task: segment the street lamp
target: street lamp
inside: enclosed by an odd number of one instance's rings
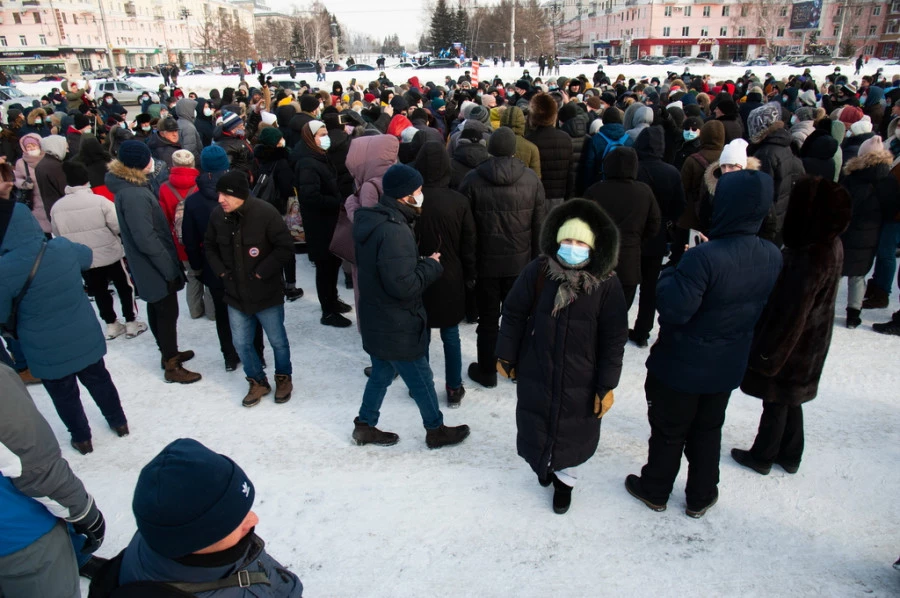
[[[523,37],[523,59],[527,64],[527,39]]]

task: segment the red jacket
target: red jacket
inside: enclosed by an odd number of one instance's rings
[[[170,171],[168,182],[163,184],[160,188],[159,203],[168,222],[178,254],[180,260],[185,261],[187,257],[184,247],[175,233],[175,222],[176,208],[180,200],[173,191],[173,187],[185,199],[192,193],[197,190],[196,179],[199,174],[197,169],[185,167],[173,167]]]

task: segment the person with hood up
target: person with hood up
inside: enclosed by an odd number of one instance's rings
[[[554,485],[553,508],[557,514],[565,514],[570,506],[572,489],[578,477],[577,467],[593,457],[599,443],[602,418],[613,404],[613,391],[619,383],[627,334],[627,311],[620,283],[614,272],[619,247],[617,226],[596,203],[582,199],[572,199],[551,211],[543,225],[540,256],[525,267],[506,298],[497,349],[499,373],[517,381],[517,452],[533,469],[541,486]]]
[[[817,109],[813,107],[804,106],[797,109],[791,119],[790,133],[795,150],[799,150],[802,146],[806,139],[814,130],[817,117],[824,118],[824,110],[817,116]]]
[[[80,162],[71,161],[63,164],[67,180],[66,195],[54,204],[52,212],[52,228],[54,237],[64,237],[75,243],[83,244],[93,251],[90,267],[82,272],[86,291],[95,301],[101,318],[106,324],[106,340],[112,340],[124,334],[126,338],[133,338],[147,330],[147,326],[136,318],[137,307],[128,273],[123,262],[124,252],[119,236],[120,232],[118,220],[113,203],[92,191],[87,170]],[[111,282],[114,286],[119,297],[125,324],[119,323],[113,304],[113,300],[108,288]]]
[[[804,177],[793,189],[786,216],[784,230],[783,267],[754,333],[748,365],[740,389],[746,394],[763,400],[763,409],[756,438],[750,450],[732,448],[731,454],[735,461],[763,475],[768,474],[774,462],[791,474],[798,472],[804,448],[803,404],[815,398],[832,337],[836,302],[843,260],[843,248],[839,236],[849,224],[852,212],[852,199],[845,189],[830,180],[819,177]]]
[[[640,133],[652,124],[653,120],[653,113],[652,109],[641,104],[635,103],[626,110],[626,114],[625,127],[628,138],[625,143],[625,146],[632,147]],[[631,111],[630,128],[628,125],[628,121],[629,111]]]
[[[204,146],[200,135],[195,125],[195,121],[197,113],[197,101],[187,98],[183,98],[178,100],[175,106],[175,113],[177,117],[177,122],[179,134],[179,140],[182,148],[190,152],[194,155],[195,163],[199,163],[200,157],[200,153]]]
[[[98,110],[103,120],[107,120],[110,116],[114,115],[123,117],[127,115],[127,111],[113,94],[107,91],[102,97],[99,103]]]
[[[213,135],[213,143],[223,148],[229,158],[231,169],[240,170],[250,176],[252,175],[253,167],[252,149],[245,140],[245,123],[238,114],[225,110],[222,114],[222,122],[216,128]]]
[[[477,331],[477,362],[469,365],[468,374],[471,379],[488,388],[496,386],[497,378],[495,350],[502,304],[520,272],[540,253],[540,228],[545,212],[545,197],[543,187],[536,175],[514,156],[516,148],[516,134],[508,127],[500,127],[492,136],[488,148],[491,158],[476,167],[463,180],[458,190],[470,199],[476,227],[476,260],[478,281],[475,288],[479,317]]]
[[[81,402],[78,381],[88,390],[112,430],[120,437],[128,435],[127,421],[115,386],[103,360],[106,350],[103,334],[83,287],[81,272],[90,268],[92,259],[91,249],[60,236],[47,241],[37,222],[23,204],[1,201],[0,210],[0,321],[8,322],[18,296],[27,284],[27,289],[17,308],[15,322],[18,339],[32,374],[40,379],[71,436],[70,445],[83,456],[93,451],[91,430]],[[38,267],[31,277],[36,262]]]
[[[617,147],[624,146],[629,138],[622,123],[623,113],[616,108],[612,106],[603,111],[602,122],[602,128],[595,133],[585,148],[584,177],[584,189],[603,179],[603,161],[607,154]]]
[[[824,118],[816,122],[812,131],[805,139],[800,147],[799,155],[802,161],[805,172],[810,175],[823,177],[833,182],[837,182],[841,163],[839,142],[832,133],[832,128],[840,122]]]
[[[794,153],[791,145],[792,141],[791,135],[785,128],[784,121],[780,120],[780,110],[777,104],[771,102],[751,112],[748,118],[748,132],[751,144],[747,153],[760,161],[760,171],[772,176],[775,186],[774,204],[777,222],[776,233],[773,242],[780,247],[782,243],[781,232],[783,225],[791,190],[798,180],[805,174],[802,162]]]
[[[573,157],[572,141],[566,133],[556,128],[558,106],[550,94],[540,93],[533,96],[530,103],[529,122],[532,130],[525,138],[538,148],[542,169],[541,182],[543,186],[548,209],[563,202],[567,195],[569,172]]]
[[[450,188],[457,190],[465,176],[473,169],[490,157],[487,148],[487,144],[480,132],[474,129],[464,129],[460,135],[455,149],[452,154]]]
[[[34,171],[34,179],[39,191],[48,221],[50,218],[50,213],[54,203],[65,194],[66,179],[62,164],[68,152],[66,139],[58,135],[52,135],[41,139],[40,143],[44,156],[36,165]]]
[[[863,113],[870,118],[874,131],[879,132],[882,130],[882,122],[885,117],[885,106],[883,102],[885,95],[885,90],[879,86],[869,86],[864,94],[860,98],[860,104],[862,105]]]
[[[726,92],[721,92],[713,104],[713,113],[717,121],[722,122],[725,132],[725,142],[726,144],[735,139],[743,138],[744,134],[744,129],[742,121],[738,112],[737,106],[731,96]]]
[[[112,158],[108,150],[95,137],[88,137],[83,140],[79,153],[71,159],[80,163],[87,169],[90,185],[93,192],[106,198],[112,202],[115,196],[105,187],[105,177],[108,170],[108,165]]]
[[[93,129],[91,119],[86,115],[78,111],[72,118],[72,122],[64,134],[68,145],[68,152],[66,155],[66,159],[77,154],[80,149],[81,140],[86,136],[92,135]]]
[[[36,134],[40,137],[45,137],[51,135],[50,122],[46,110],[42,108],[36,108],[29,111],[26,118],[26,124],[21,127],[20,132],[20,136],[32,133]]]
[[[684,164],[688,157],[701,150],[701,142],[700,135],[702,127],[704,123],[699,117],[693,116],[689,116],[684,119],[682,126],[682,143],[675,154],[672,164],[680,173]]]
[[[637,287],[641,280],[641,248],[643,243],[657,235],[660,225],[660,209],[652,190],[647,184],[637,181],[638,171],[638,155],[632,147],[621,147],[610,152],[604,160],[604,180],[594,184],[585,191],[585,198],[596,201],[616,224],[620,231],[619,240],[618,261],[615,270],[624,292],[626,308],[630,309],[635,297]]]
[[[575,102],[570,102],[563,105],[560,109],[558,115],[561,130],[569,136],[572,146],[572,157],[570,163],[566,191],[566,199],[575,196],[581,196],[583,189],[583,157],[586,145],[591,142],[588,133],[589,120],[586,113]]]
[[[699,519],[717,502],[721,432],[730,393],[739,386],[747,365],[754,329],[780,272],[783,262],[779,249],[756,235],[775,195],[772,178],[763,172],[746,170],[723,175],[717,186],[710,240],[685,252],[676,267],[663,270],[657,287],[660,333],[647,361],[646,395],[651,432],[648,459],[639,476],[630,474],[624,482],[628,492],[654,511],[664,511],[684,454],[689,461],[686,515]]]
[[[425,142],[414,163],[415,169],[422,175],[424,204],[416,228],[420,256],[440,252],[443,271],[440,278],[426,289],[423,298],[429,329],[439,328],[445,359],[445,385],[449,408],[459,407],[465,392],[462,380],[462,362],[459,325],[466,315],[466,288],[474,288],[476,280],[475,251],[476,247],[475,226],[469,202],[466,197],[448,187],[450,178],[450,161],[443,144],[438,142]]]
[[[215,108],[211,100],[201,99],[196,100],[195,117],[193,121],[194,126],[201,140],[202,147],[207,147],[212,143],[212,139],[215,129],[215,124],[214,120],[215,114]]]
[[[510,104],[503,112],[501,116],[500,125],[511,129],[515,135],[515,157],[520,160],[540,178],[541,174],[540,154],[538,148],[524,137],[525,131],[526,118],[524,112],[520,107]]]
[[[14,170],[15,180],[15,188],[32,191],[30,210],[37,220],[43,232],[48,235],[51,231],[48,209],[45,210],[39,187],[36,181],[36,167],[43,159],[45,155],[41,147],[41,137],[35,133],[27,133],[20,138],[19,143],[23,156],[15,162]]]
[[[743,102],[741,102],[739,109],[739,114],[743,128],[743,137],[748,140],[748,126],[747,121],[750,113],[757,108],[764,105],[763,98],[763,89],[757,85],[753,85],[749,90]]]
[[[352,436],[357,445],[373,444],[390,447],[399,441],[399,435],[376,428],[385,394],[396,373],[402,378],[419,409],[426,432],[426,445],[432,449],[459,444],[469,436],[469,426],[448,427],[444,423],[433,382],[433,374],[427,359],[429,332],[422,296],[426,289],[440,278],[443,270],[438,252],[422,259],[410,226],[421,213],[423,177],[410,166],[395,164],[386,171],[382,179],[383,193],[374,207],[357,209],[354,214],[353,232],[359,277],[359,320],[364,349],[371,357],[372,367]]]
[[[185,279],[169,226],[156,195],[151,189],[150,174],[155,166],[147,145],[137,140],[131,140],[121,145],[118,158],[110,163],[106,181],[107,187],[115,196],[115,204],[126,257],[140,297],[147,302],[149,324],[161,354],[161,366],[165,371],[165,381],[187,384],[200,380],[202,375],[184,369],[182,363],[194,357],[194,351],[179,351],[177,335],[178,302],[176,293],[185,286]]]
[[[475,105],[468,110],[465,118],[459,125],[456,130],[451,133],[447,148],[449,153],[452,154],[455,148],[462,130],[466,129],[473,128],[481,134],[483,139],[487,142],[494,130],[489,121],[489,113],[487,109],[479,105]]]

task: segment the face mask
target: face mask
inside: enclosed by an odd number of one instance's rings
[[[37,125],[41,125],[43,121],[42,120],[41,118],[38,118],[34,120],[34,124]]]
[[[860,103],[864,105],[867,100],[867,95],[862,95],[860,98]]]
[[[412,197],[414,201],[413,206],[417,208],[422,208],[424,201],[424,196],[421,192],[417,194],[409,196]]]
[[[147,96],[142,96],[141,98],[141,102],[145,102],[149,100],[149,97]]]
[[[113,99],[109,98],[107,98],[106,101],[107,104],[110,105],[113,103]]]
[[[561,244],[557,253],[558,257],[566,263],[566,264],[574,266],[579,265],[587,261],[590,256],[590,248],[563,243]]]
[[[786,104],[789,102],[789,98],[787,95],[783,95],[782,100],[783,98],[783,103]]]
[[[120,126],[122,129],[127,129],[128,127],[126,122],[122,122],[121,121]]]
[[[146,132],[148,132],[151,130],[151,126],[149,125],[142,125],[141,129]]]
[[[791,125],[796,125],[798,121],[797,117],[796,116],[792,116],[790,120]]]
[[[698,138],[700,133],[699,131],[687,130],[683,130],[683,137],[685,141],[691,141]]]
[[[213,111],[211,108],[207,107],[205,107],[203,111],[203,114],[208,117],[213,115]]]
[[[327,151],[331,147],[331,142],[330,137],[326,136],[318,137],[318,143],[320,148]]]
[[[578,102],[582,102],[583,100],[583,94],[580,93],[576,95]]]
[[[38,149],[31,149],[33,150],[28,150],[26,153],[30,156],[31,156],[35,157],[40,155],[42,150]]]
[[[90,134],[91,132],[91,127],[89,126],[81,130],[81,133],[84,134]]]
[[[276,147],[285,147],[285,142],[283,138],[276,144]]]

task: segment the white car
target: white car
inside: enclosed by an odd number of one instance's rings
[[[6,120],[6,105],[18,103],[24,108],[31,106],[34,100],[39,100],[39,98],[31,96],[27,96],[15,87],[4,86],[0,88],[0,117],[5,124]]]
[[[180,75],[180,77],[186,77],[202,75],[213,75],[216,73],[202,69],[193,69],[185,72]]]
[[[99,100],[104,94],[109,93],[113,94],[122,104],[134,104],[138,103],[138,98],[145,92],[149,94],[152,101],[157,102],[159,97],[156,93],[134,81],[107,81],[101,81],[93,82],[92,89],[95,98]]]

